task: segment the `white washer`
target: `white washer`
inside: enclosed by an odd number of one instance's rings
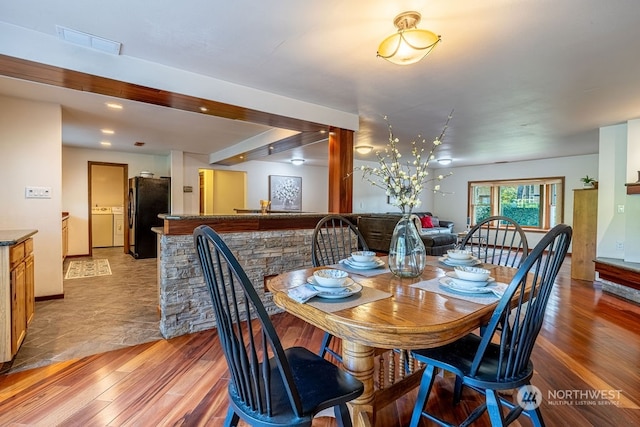
[[[113,216],[111,207],[92,207],[92,247],[109,247],[113,246]]]
[[[116,207],[112,207],[111,209],[113,216],[113,246],[124,246],[124,226],[124,209],[121,205]]]

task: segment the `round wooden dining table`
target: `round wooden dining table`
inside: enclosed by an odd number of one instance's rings
[[[474,302],[454,294],[433,291],[414,286],[443,276],[454,269],[441,263],[437,257],[428,257],[427,265],[421,276],[416,278],[398,278],[388,271],[381,274],[366,277],[350,272],[350,277],[363,288],[361,303],[345,308],[327,309],[333,301],[312,303],[320,299],[316,297],[305,303],[298,302],[287,295],[289,290],[305,284],[316,268],[303,269],[280,274],[269,279],[267,285],[277,306],[307,322],[342,339],[342,361],[344,369],[364,383],[364,394],[351,402],[354,426],[375,426],[376,412],[419,384],[419,375],[413,375],[405,383],[395,384],[392,389],[376,390],[374,372],[375,355],[382,349],[413,349],[439,346],[456,340],[487,323],[499,298],[490,298],[484,302]],[[517,269],[502,266],[486,265],[497,282],[509,284]]]

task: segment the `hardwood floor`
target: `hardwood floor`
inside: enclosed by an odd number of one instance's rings
[[[156,341],[44,367],[0,376],[0,425],[154,426],[158,425],[221,426],[227,409],[226,389],[228,376],[215,331],[208,331],[167,340]],[[542,390],[543,399],[541,409],[547,426],[609,426],[638,425],[640,421],[640,377],[637,370],[640,357],[640,306],[604,293],[590,283],[569,279],[568,258],[555,288],[533,356],[536,371],[532,383]],[[450,378],[437,378],[436,393],[427,404],[431,410],[450,420],[459,422],[481,400],[475,393],[465,390],[461,404],[451,407],[452,382]],[[322,337],[321,331],[287,314],[278,314],[272,317],[285,346],[300,345],[317,350]],[[415,391],[385,408],[378,419],[378,426],[399,427],[408,425],[415,397]],[[335,420],[319,417],[313,425],[325,427],[334,426]],[[474,425],[489,426],[486,415]],[[531,425],[524,418],[519,425]]]

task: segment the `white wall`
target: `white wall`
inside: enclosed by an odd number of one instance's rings
[[[198,169],[216,169],[247,172],[247,209],[260,209],[259,200],[264,199],[269,199],[269,175],[302,176],[302,211],[309,212],[328,212],[328,167],[305,166],[298,166],[282,163],[255,161],[251,161],[228,167],[208,164],[208,156],[194,155],[185,152],[184,161],[184,185],[193,187],[194,193],[184,193],[184,213],[198,213],[199,207],[198,190],[199,186]]]
[[[88,193],[88,161],[127,164],[129,177],[137,176],[142,171],[148,171],[154,173],[156,177],[161,176],[169,176],[169,161],[168,156],[161,156],[119,152],[106,149],[86,149],[64,146],[62,150],[62,210],[69,212],[69,255],[88,255],[89,249],[88,208],[89,204]]]
[[[640,263],[640,195],[626,195],[625,216],[626,216],[625,227],[624,260],[626,262]],[[640,180],[640,119],[628,121],[627,126],[626,178],[624,183],[634,183]]]
[[[619,242],[624,246],[625,236],[625,213],[618,213],[618,206],[625,206],[626,190],[624,186],[626,177],[627,127],[625,123],[601,128],[599,132],[599,154],[598,191],[598,208],[596,256],[623,259],[625,249],[616,247]]]
[[[640,168],[640,118],[625,123],[601,128],[599,134],[600,172],[598,210],[597,256],[613,258],[636,263],[640,262],[640,201],[640,195],[627,195],[625,184],[637,182]]]
[[[387,203],[387,197],[384,189],[378,187],[363,179],[363,175],[359,168],[363,165],[367,165],[374,168],[380,166],[377,161],[369,162],[354,160],[353,187],[353,213],[382,213],[389,212],[400,213],[400,209]],[[433,200],[435,196],[429,189],[433,189],[433,184],[429,183],[421,195],[422,204],[418,207],[414,208],[414,212],[433,211]],[[440,184],[444,184],[444,180]]]
[[[468,181],[548,177],[565,176],[564,223],[571,225],[573,212],[573,189],[583,187],[579,179],[585,175],[598,176],[598,154],[588,155],[508,163],[452,168],[453,174],[441,182],[441,191],[454,193],[440,197],[436,195],[433,199],[433,213],[443,219],[455,221],[454,231],[462,231],[466,225]],[[534,247],[544,235],[540,233],[528,232],[527,237],[530,247]]]
[[[0,199],[2,206],[0,213],[0,229],[37,229],[38,233],[34,237],[35,277],[35,296],[62,295],[62,244],[61,221],[62,204],[61,199],[61,109],[59,105],[35,102],[0,96],[0,183]],[[25,199],[25,186],[51,187],[51,199]]]

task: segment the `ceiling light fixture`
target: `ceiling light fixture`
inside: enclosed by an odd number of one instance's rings
[[[111,146],[111,142],[107,141],[102,141],[99,143],[103,146]]]
[[[402,65],[407,65],[415,63],[419,61],[431,52],[441,40],[441,36],[427,30],[422,30],[415,27],[421,20],[420,13],[413,11],[408,11],[400,14],[394,18],[394,25],[398,28],[398,32],[386,38],[380,45],[377,52],[377,56],[395,64]]]
[[[291,159],[291,163],[294,165],[298,166],[303,164],[306,161],[303,159],[297,158],[295,159]]]
[[[103,134],[112,135],[115,133],[114,130],[108,129],[101,129],[101,131]]]
[[[437,162],[442,165],[448,165],[452,163],[452,159],[448,158],[440,158],[442,159],[438,159]]]
[[[373,150],[373,146],[367,145],[359,145],[361,146],[356,146],[355,149],[359,154],[368,154]]]
[[[107,107],[111,109],[122,110],[123,108],[124,107],[120,104],[112,102],[108,102],[106,103],[105,103]]]

